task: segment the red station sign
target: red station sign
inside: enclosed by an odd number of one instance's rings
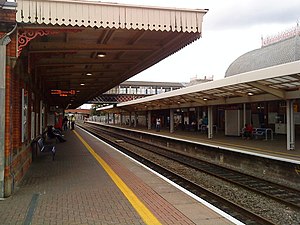
[[[51,95],[58,95],[64,97],[75,95],[76,91],[74,90],[67,90],[69,91],[65,90],[51,90]]]

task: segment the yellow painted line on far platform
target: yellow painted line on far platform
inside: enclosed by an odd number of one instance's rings
[[[78,138],[92,155],[98,162],[103,168],[122,192],[137,212],[145,223],[151,225],[162,225],[159,221],[152,213],[139,199],[133,192],[122,180],[105,161],[100,157],[84,139],[74,130],[72,131],[75,133]]]

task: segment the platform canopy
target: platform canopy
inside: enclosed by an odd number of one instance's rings
[[[118,103],[116,107],[109,107],[96,109],[100,111],[102,110],[114,113],[123,112],[135,112],[151,110],[174,109],[189,107],[223,105],[256,102],[282,100],[288,100],[299,99],[300,95],[300,61],[293,62],[267,68],[244,73],[218,80],[191,86],[173,91],[168,92],[122,103]]]
[[[40,0],[18,0],[17,9],[18,35],[18,51],[19,57],[28,67],[28,77],[35,82],[45,96],[46,100],[52,105],[57,105],[62,107],[75,108],[114,87],[133,76],[155,64],[186,46],[201,37],[203,17],[208,10],[198,10],[152,7],[86,1]]]

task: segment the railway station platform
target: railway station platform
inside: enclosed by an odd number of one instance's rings
[[[111,147],[77,127],[73,131],[69,130],[64,133],[67,142],[56,144],[56,154],[54,162],[49,154],[44,154],[34,158],[32,165],[14,194],[8,198],[0,200],[0,218],[1,224],[21,224],[25,225],[30,224],[36,225],[45,224],[117,224],[121,225],[130,224],[196,224],[207,225],[216,224],[220,225],[235,224],[241,224],[240,222],[200,200],[190,195],[141,165],[130,159]]]
[[[230,136],[226,136],[223,131],[214,132],[212,140],[207,138],[207,133],[199,131],[190,131],[176,130],[171,134],[168,129],[162,129],[158,132],[154,129],[149,129],[140,126],[136,127],[130,127],[126,125],[121,126],[119,125],[112,125],[89,121],[89,122],[103,125],[108,126],[118,127],[126,129],[135,130],[143,132],[150,133],[154,135],[159,135],[187,141],[199,143],[203,143],[221,148],[226,148],[230,150],[236,151],[240,151],[247,154],[253,154],[264,157],[267,157],[297,161],[300,165],[300,137],[296,136],[295,150],[287,150],[286,145],[286,135],[278,134],[273,134],[273,139],[271,139],[269,135],[267,140],[263,137],[258,139],[254,138],[248,140],[241,137]]]

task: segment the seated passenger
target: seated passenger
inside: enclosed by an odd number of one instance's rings
[[[63,136],[60,131],[60,130],[53,128],[53,126],[48,126],[47,132],[47,136],[50,138],[57,138],[60,142],[64,142],[66,141],[63,137]]]
[[[247,139],[250,140],[248,139],[252,138],[253,132],[253,127],[251,123],[247,124],[246,123],[244,129],[243,134],[243,138]]]

